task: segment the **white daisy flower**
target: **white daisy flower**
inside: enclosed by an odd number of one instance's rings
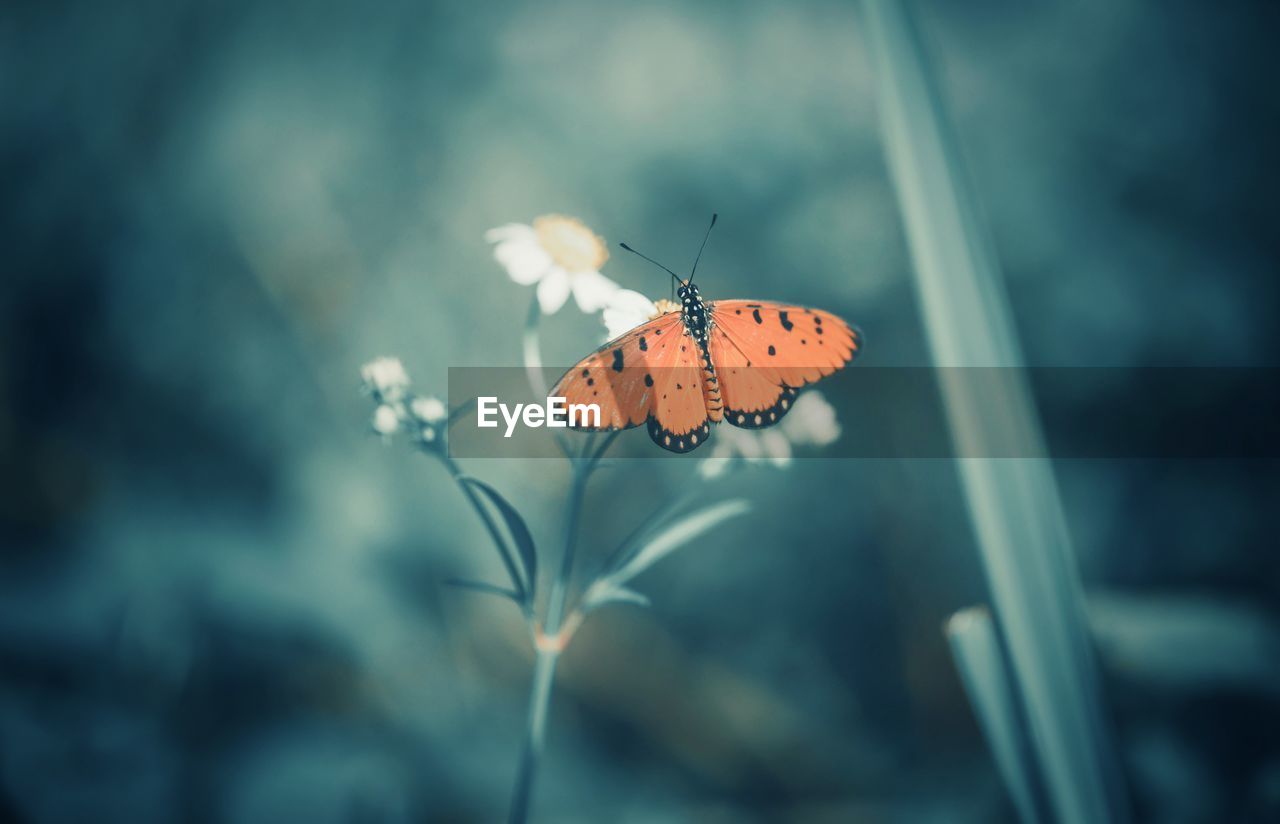
[[[602,320],[606,328],[608,337],[611,340],[648,321],[674,310],[679,309],[679,305],[670,300],[662,299],[656,302],[633,290],[621,289],[612,295],[602,313]]]
[[[841,436],[841,430],[834,407],[816,390],[799,395],[789,414],[777,425],[792,445],[823,447],[835,442]]]
[[[747,430],[729,426],[718,427],[711,454],[699,464],[698,471],[704,478],[711,479],[722,475],[734,459],[739,458],[749,463],[767,463],[776,467],[786,467],[791,463],[793,446],[826,446],[838,439],[841,431],[833,408],[818,391],[810,391],[800,395],[789,413],[774,427],[761,430]]]
[[[363,383],[363,391],[374,395],[380,400],[392,403],[400,401],[404,396],[410,384],[410,379],[401,361],[394,357],[381,357],[362,365],[361,376]]]
[[[575,218],[552,214],[536,218],[531,225],[513,223],[489,230],[484,238],[495,245],[494,256],[506,269],[512,280],[521,285],[536,285],[537,298],[544,314],[553,314],[563,307],[571,293],[582,312],[591,313],[601,310],[620,287],[598,271],[610,256],[605,241]]]

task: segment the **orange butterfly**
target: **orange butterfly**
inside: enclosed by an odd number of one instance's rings
[[[569,370],[549,393],[571,404],[599,404],[601,430],[629,429],[646,422],[651,440],[667,450],[684,454],[710,439],[710,424],[722,421],[750,430],[775,425],[793,406],[798,388],[829,375],[851,362],[863,346],[859,331],[830,312],[776,303],[740,300],[704,301],[693,281],[697,258],[688,280],[621,243],[624,248],[667,270],[678,283],[679,306],[611,340]]]

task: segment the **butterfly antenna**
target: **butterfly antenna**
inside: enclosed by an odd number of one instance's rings
[[[703,240],[696,258],[688,281],[692,284],[697,266],[710,234],[716,223],[718,217],[718,213],[713,213],[711,221]]]
[[[652,263],[670,274],[677,284],[681,283],[679,276],[667,267],[653,259],[637,251],[625,243],[619,243],[620,247]]]

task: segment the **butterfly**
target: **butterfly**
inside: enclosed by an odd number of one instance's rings
[[[863,346],[860,331],[830,312],[774,302],[742,300],[703,300],[693,278],[707,240],[705,236],[689,278],[683,280],[672,271],[623,243],[621,247],[668,271],[678,284],[675,307],[602,345],[563,375],[550,394],[570,404],[597,404],[600,409],[599,426],[576,426],[580,429],[619,430],[646,424],[649,436],[659,446],[675,453],[688,453],[711,439],[711,425],[722,421],[748,430],[776,425],[794,404],[799,388],[828,376],[852,362]],[[717,221],[713,214],[707,237]]]

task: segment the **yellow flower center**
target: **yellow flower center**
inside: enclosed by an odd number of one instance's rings
[[[660,299],[655,302],[656,311],[648,318],[652,320],[670,312],[677,311],[681,308],[681,305],[672,300],[664,299]]]
[[[558,265],[570,273],[599,269],[607,260],[609,255],[605,242],[577,219],[555,214],[535,218],[533,224],[539,243]]]

